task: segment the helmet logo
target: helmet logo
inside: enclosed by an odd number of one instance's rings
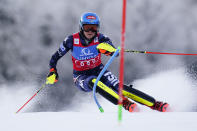
[[[88,16],[85,18],[90,19],[96,19],[96,17],[94,16]]]

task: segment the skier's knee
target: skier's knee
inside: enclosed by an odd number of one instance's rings
[[[97,78],[95,77],[97,76],[90,76],[87,78],[86,79],[84,82],[84,86],[85,85],[91,89],[92,91],[93,87],[93,83],[92,80]]]
[[[96,77],[88,76],[80,76],[76,78],[78,79],[75,80],[75,86],[81,90],[87,92],[93,91],[92,90],[92,89],[89,85],[89,81],[90,81],[94,78]]]

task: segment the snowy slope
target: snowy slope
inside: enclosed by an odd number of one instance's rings
[[[18,114],[14,114],[21,104],[27,100],[23,98],[29,98],[32,94],[31,88],[27,88],[24,90],[20,90],[16,91],[8,90],[4,87],[0,89],[0,121],[1,125],[0,127],[0,131],[58,131],[67,131],[71,130],[76,131],[80,130],[83,131],[95,130],[93,131],[106,130],[111,130],[115,131],[126,130],[149,131],[162,131],[166,130],[173,131],[175,130],[180,131],[197,131],[197,124],[196,126],[197,119],[197,112],[191,112],[194,107],[196,95],[195,85],[187,76],[183,69],[173,70],[174,71],[163,72],[153,75],[148,78],[139,80],[134,83],[136,88],[145,92],[153,96],[158,100],[166,101],[170,104],[172,112],[162,113],[152,110],[146,107],[142,106],[138,104],[139,109],[140,107],[140,112],[130,113],[123,110],[123,117],[122,124],[118,123],[117,116],[117,107],[113,105],[104,99],[100,99],[100,102],[104,109],[105,113],[100,113],[95,104],[93,99],[89,99],[86,103],[81,103],[79,108],[75,108],[61,112],[51,112],[29,113],[23,113],[26,109],[31,108],[32,102],[29,103],[25,109]],[[40,97],[35,97],[36,100]]]
[[[197,127],[196,123],[197,121],[197,113],[186,112],[160,113],[153,113],[148,112],[138,113],[124,113],[122,123],[118,123],[117,118],[117,113],[108,113],[102,114],[98,112],[97,113],[79,112],[68,112],[44,113],[25,113],[16,115],[14,114],[10,115],[1,114],[1,123],[0,130],[3,131],[71,131],[69,130],[76,131],[110,131],[124,131],[128,130],[132,131],[167,131],[165,130],[172,131],[196,131]]]

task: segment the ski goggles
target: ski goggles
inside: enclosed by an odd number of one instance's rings
[[[98,26],[96,25],[83,25],[83,30],[86,32],[92,31],[93,32],[97,32],[98,30]]]

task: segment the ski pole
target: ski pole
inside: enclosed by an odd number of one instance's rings
[[[174,53],[160,52],[155,52],[143,51],[129,50],[124,50],[124,52],[134,53],[138,53],[151,54],[156,54],[169,55],[197,55],[197,54],[193,54],[181,53]]]
[[[46,87],[46,84],[43,84],[41,88],[27,101],[16,113],[20,112],[33,98],[45,87]]]

